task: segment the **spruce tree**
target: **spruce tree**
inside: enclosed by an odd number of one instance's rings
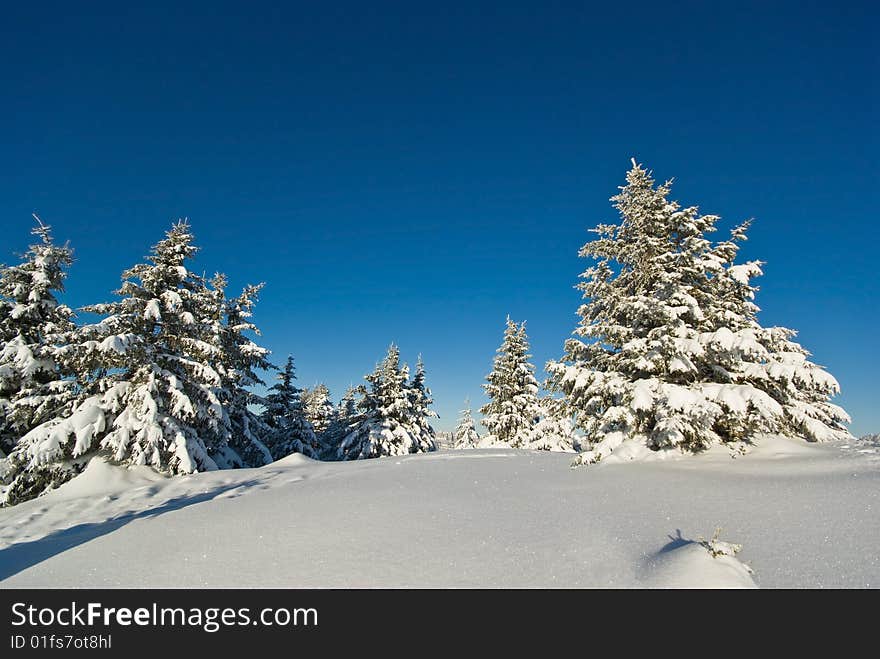
[[[597,462],[625,442],[656,450],[674,447],[687,451],[699,451],[714,443],[751,441],[758,433],[774,433],[816,441],[848,437],[846,413],[828,399],[840,390],[834,378],[807,359],[808,352],[791,340],[795,332],[781,327],[763,328],[758,321],[751,278],[761,274],[761,262],[734,263],[741,242],[746,239],[748,222],[733,229],[729,239],[714,244],[709,237],[719,218],[669,200],[671,182],[657,186],[648,171],[634,161],[625,186],[611,199],[620,214],[619,224],[601,224],[593,230],[599,237],[583,246],[579,256],[595,259],[578,286],[587,302],[578,309],[581,320],[561,360],[548,363],[551,389],[562,392],[567,414],[573,415],[592,446],[577,462]]]
[[[57,350],[74,328],[72,309],[58,302],[57,293],[63,292],[66,269],[72,262],[72,251],[67,245],[59,246],[53,242],[50,226],[45,226],[35,214],[37,226],[30,232],[39,238],[39,242],[30,246],[17,266],[0,266],[0,450],[7,454],[13,450],[19,439],[35,427],[59,414],[71,404],[74,393],[73,384]]]
[[[423,358],[419,355],[414,375],[408,386],[413,432],[413,439],[417,447],[416,452],[433,451],[437,449],[436,434],[430,423],[430,418],[439,418],[436,412],[429,407],[433,404],[430,390],[426,385],[426,373]]]
[[[376,368],[374,372],[364,377],[369,385],[358,388],[362,397],[359,403],[360,417],[340,443],[337,452],[337,458],[343,460],[361,459],[392,455],[399,455],[436,450],[432,429],[426,434],[424,422],[430,401],[426,393],[415,393],[408,381],[409,371],[406,365],[401,366],[399,349],[392,343],[385,358]],[[421,396],[425,397],[424,408],[418,407]]]
[[[331,422],[321,439],[321,458],[325,460],[334,460],[338,458],[340,446],[351,430],[363,420],[362,415],[358,410],[358,390],[354,387],[349,387],[334,410]]]
[[[320,440],[332,422],[334,413],[334,407],[330,395],[329,389],[323,383],[319,383],[312,389],[303,389],[302,394],[303,406],[305,417],[313,427],[315,433]]]
[[[59,352],[79,376],[83,387],[81,398],[72,411],[40,425],[24,436],[7,460],[7,479],[13,479],[6,495],[8,503],[33,497],[75,475],[89,457],[99,450],[119,464],[147,464],[162,472],[177,474],[218,469],[212,454],[225,454],[231,432],[219,393],[223,379],[213,365],[220,358],[220,349],[213,341],[211,315],[217,298],[202,278],[189,271],[185,265],[197,251],[188,223],[181,221],[154,247],[146,262],[125,271],[118,301],[86,307],[86,311],[106,316],[99,322],[78,329],[73,343]]]
[[[540,415],[538,396],[539,387],[534,375],[535,368],[530,362],[529,346],[524,322],[519,326],[508,317],[503,342],[497,351],[492,371],[487,377],[487,383],[483,386],[490,401],[479,410],[484,416],[482,423],[489,431],[481,442],[481,446],[506,446],[514,448],[528,448]]]
[[[464,408],[461,412],[461,417],[453,434],[453,448],[458,449],[462,449],[475,448],[481,440],[478,432],[477,432],[470,405],[470,401],[466,399]]]
[[[312,458],[317,457],[318,441],[311,424],[305,418],[301,397],[301,390],[292,383],[296,378],[293,357],[289,355],[284,369],[277,377],[278,381],[270,389],[264,400],[265,410],[261,417],[268,429],[265,443],[275,461],[293,453],[300,453]]]
[[[544,397],[539,400],[540,419],[537,423],[526,447],[533,450],[540,450],[569,452],[574,450],[575,445],[579,443],[575,434],[575,430],[572,418],[568,415],[563,401],[549,397]]]
[[[220,467],[255,467],[267,464],[274,459],[264,442],[270,430],[250,406],[264,405],[263,399],[250,391],[250,387],[265,384],[257,374],[257,370],[269,370],[274,368],[268,360],[269,350],[257,344],[244,333],[249,332],[259,336],[261,332],[252,321],[253,310],[263,285],[247,285],[239,296],[228,300],[225,296],[226,277],[218,273],[211,282],[212,289],[216,293],[219,315],[214,324],[214,340],[220,349],[216,366],[221,379],[220,398],[229,422],[231,432],[227,449],[222,456],[213,456]]]

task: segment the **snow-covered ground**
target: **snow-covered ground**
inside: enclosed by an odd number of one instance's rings
[[[0,511],[0,587],[701,587],[880,587],[880,447],[867,443],[812,446],[788,440],[767,439],[748,455],[735,457],[721,446],[699,456],[622,464],[613,462],[570,470],[571,454],[496,449],[453,451],[343,463],[321,463],[295,455],[263,468],[163,478],[146,469],[123,470],[94,459],[85,473],[49,495]],[[743,545],[734,558],[723,541],[713,546],[722,553],[713,558],[706,546],[719,526],[719,540]]]

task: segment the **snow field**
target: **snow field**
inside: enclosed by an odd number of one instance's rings
[[[571,454],[500,449],[441,452],[343,463],[317,462],[295,455],[264,467],[162,478],[144,467],[125,471],[94,460],[85,473],[46,496],[0,511],[0,581],[3,587],[609,587],[613,588],[654,587],[876,587],[880,580],[876,541],[880,534],[880,470],[874,456],[831,445],[814,446],[770,437],[745,456],[734,457],[722,446],[698,456],[570,468]],[[738,555],[713,557],[699,540],[708,541],[720,526],[719,541],[743,545]]]

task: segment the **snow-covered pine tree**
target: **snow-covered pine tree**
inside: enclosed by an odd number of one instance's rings
[[[791,339],[795,332],[784,328],[763,328],[757,321],[758,308],[753,301],[756,290],[749,278],[761,274],[760,262],[735,264],[739,242],[745,240],[748,223],[736,227],[728,240],[713,245],[708,236],[720,218],[668,200],[671,182],[656,186],[651,174],[634,161],[626,183],[612,199],[621,217],[620,224],[602,224],[593,230],[599,237],[583,246],[579,254],[597,262],[583,273],[579,288],[588,302],[579,307],[581,322],[565,345],[564,359],[547,363],[550,389],[563,392],[567,414],[573,414],[593,448],[579,456],[577,463],[599,461],[625,442],[636,448],[700,450],[714,443],[749,441],[758,433],[769,432],[816,441],[848,437],[846,413],[828,399],[840,389],[832,376],[806,359],[808,353]]]
[[[534,375],[535,368],[530,362],[528,338],[525,331],[525,322],[518,326],[508,315],[503,341],[494,359],[493,370],[487,377],[487,384],[482,385],[490,401],[479,410],[484,417],[481,423],[488,429],[479,446],[505,446],[515,448],[527,448],[540,415],[538,396],[539,386]]]
[[[330,424],[321,437],[321,448],[320,457],[324,460],[337,460],[341,443],[354,427],[362,421],[362,415],[358,410],[357,388],[349,387],[340,400],[339,404],[335,407]]]
[[[461,412],[461,416],[453,435],[453,448],[458,449],[462,449],[475,448],[480,441],[480,437],[475,425],[471,409],[470,400],[466,398],[464,408]]]
[[[301,396],[302,398],[305,417],[312,426],[316,435],[320,441],[323,434],[325,433],[332,422],[335,411],[330,395],[329,389],[323,383],[319,383],[313,389],[304,389]]]
[[[269,350],[257,344],[244,333],[249,332],[259,336],[261,332],[251,320],[262,284],[246,286],[240,295],[231,299],[224,297],[227,281],[224,275],[218,274],[211,280],[211,287],[216,296],[217,304],[213,326],[214,341],[220,349],[215,366],[221,378],[220,399],[229,421],[231,434],[227,449],[221,454],[212,456],[221,468],[254,467],[272,463],[273,457],[264,442],[270,430],[263,421],[249,406],[266,405],[262,399],[247,388],[264,384],[255,371],[275,368],[268,360]]]
[[[271,387],[264,399],[265,410],[260,417],[269,429],[265,442],[274,460],[282,458],[293,453],[300,453],[316,459],[318,451],[318,441],[311,424],[305,419],[300,390],[293,383],[296,377],[293,357],[289,355],[284,370],[277,376],[278,382]]]
[[[572,418],[566,412],[564,402],[550,397],[544,397],[539,400],[540,418],[533,431],[527,446],[528,449],[567,452],[571,452],[578,443]]]
[[[762,327],[757,318],[759,308],[754,302],[758,288],[749,280],[762,274],[762,262],[757,261],[735,264],[740,242],[746,241],[747,222],[733,230],[730,238],[714,247],[704,261],[707,273],[699,282],[708,281],[709,294],[701,297],[706,300],[705,327],[699,338],[717,385],[708,384],[703,387],[720,399],[726,413],[716,424],[721,441],[747,440],[760,430],[815,442],[852,438],[845,426],[851,421],[845,410],[829,401],[841,388],[833,376],[808,359],[810,353],[793,340],[797,331],[783,327]],[[765,393],[782,408],[781,414],[776,406],[769,406],[770,415],[750,414],[729,395],[734,385],[741,399],[750,400],[758,395],[750,392],[749,387]]]
[[[67,245],[59,246],[52,241],[51,228],[34,215],[37,225],[31,233],[40,239],[38,243],[31,245],[19,264],[12,266],[0,266],[0,450],[7,454],[12,451],[20,438],[36,426],[63,412],[71,403],[74,395],[73,384],[58,357],[56,347],[74,328],[71,309],[57,300],[56,294],[62,291],[67,268],[72,262],[72,251]]]
[[[426,441],[422,424],[423,415],[417,418],[413,405],[413,395],[408,384],[409,371],[406,365],[400,366],[399,349],[392,343],[385,358],[370,375],[364,376],[370,386],[358,389],[362,396],[359,406],[361,414],[358,423],[352,425],[348,433],[339,444],[337,458],[343,460],[361,459],[392,455],[399,455],[436,450],[436,444]]]
[[[437,449],[436,434],[428,419],[439,417],[435,411],[429,408],[433,403],[430,390],[426,385],[426,375],[424,363],[420,354],[417,360],[416,369],[412,379],[408,386],[408,394],[410,402],[413,433],[413,438],[416,448],[415,452],[422,452],[433,451]]]
[[[102,321],[78,329],[75,343],[58,352],[86,385],[81,399],[71,412],[33,428],[19,443],[7,460],[7,478],[13,479],[6,493],[6,504],[33,497],[75,475],[89,456],[100,450],[120,464],[146,464],[164,472],[175,474],[217,469],[212,454],[224,453],[231,432],[218,392],[222,381],[212,364],[219,359],[219,349],[212,341],[211,315],[217,300],[202,278],[190,272],[185,264],[197,251],[188,223],[180,220],[153,249],[147,261],[123,272],[123,284],[117,292],[120,301],[86,307],[85,311],[106,316]]]

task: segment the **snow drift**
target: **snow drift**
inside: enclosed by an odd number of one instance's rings
[[[876,587],[880,582],[876,543],[880,533],[880,453],[861,444],[808,445],[781,439],[766,439],[745,456],[719,446],[696,456],[616,464],[612,461],[570,470],[571,454],[506,449],[450,451],[350,462],[316,462],[297,454],[261,468],[219,471],[165,478],[144,467],[124,470],[94,459],[83,474],[48,495],[0,511],[0,584],[4,587],[750,587]],[[713,553],[700,541],[722,526],[718,542],[742,545],[740,553]]]

